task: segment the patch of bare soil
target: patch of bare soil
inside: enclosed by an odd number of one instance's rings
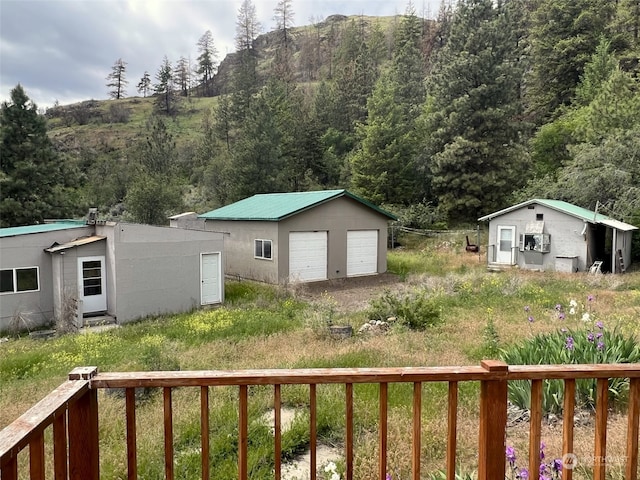
[[[325,296],[329,297],[336,305],[337,311],[344,313],[362,310],[368,307],[370,300],[381,294],[386,290],[398,290],[402,284],[400,277],[391,273],[385,273],[377,275],[363,276],[308,283],[299,287],[298,295],[313,302]]]

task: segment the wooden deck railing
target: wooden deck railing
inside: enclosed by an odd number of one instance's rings
[[[564,379],[563,454],[573,453],[573,419],[576,379],[597,379],[597,391],[595,421],[594,458],[604,460],[594,462],[594,480],[605,480],[607,448],[608,380],[614,378],[630,378],[626,453],[625,480],[638,480],[638,447],[640,404],[640,364],[510,366],[498,361],[483,361],[480,366],[456,367],[270,370],[112,373],[99,373],[93,366],[74,369],[68,380],[0,433],[0,471],[2,480],[18,479],[18,453],[28,447],[30,479],[45,479],[44,430],[53,426],[53,479],[99,480],[99,453],[97,388],[125,388],[127,468],[129,480],[137,478],[136,418],[135,389],[141,387],[161,388],[163,392],[165,479],[174,479],[174,463],[172,389],[179,387],[191,387],[200,389],[201,433],[201,478],[209,478],[209,387],[237,386],[239,391],[238,456],[238,479],[248,479],[248,420],[249,388],[256,385],[273,386],[274,412],[274,477],[280,480],[282,431],[281,418],[281,385],[309,385],[311,479],[315,480],[317,463],[316,452],[317,384],[345,384],[345,445],[346,479],[353,480],[354,454],[354,384],[379,384],[379,439],[378,478],[384,479],[387,471],[388,384],[408,383],[413,385],[412,440],[412,479],[420,480],[422,399],[422,385],[428,382],[448,382],[446,471],[448,480],[456,477],[458,389],[459,382],[480,381],[478,457],[478,480],[497,480],[505,477],[505,441],[507,418],[507,382],[511,380],[531,380],[531,398],[529,471],[538,472],[540,461],[538,449],[541,437],[543,381],[551,379]],[[563,479],[572,480],[572,470],[563,471]]]

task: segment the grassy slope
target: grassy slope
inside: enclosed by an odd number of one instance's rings
[[[310,304],[277,288],[247,283],[227,283],[227,305],[220,309],[152,319],[101,334],[69,336],[45,342],[22,339],[0,345],[0,427],[6,425],[63,380],[74,365],[98,365],[101,370],[283,368],[335,366],[395,366],[476,364],[485,354],[483,330],[489,316],[494,320],[501,345],[511,344],[535,333],[560,328],[554,309],[555,303],[567,304],[571,298],[583,304],[588,294],[596,296],[591,312],[608,325],[617,324],[640,340],[640,273],[618,276],[561,275],[519,272],[488,274],[477,256],[464,253],[461,242],[425,242],[419,248],[389,253],[389,268],[407,276],[400,288],[407,292],[428,288],[442,310],[443,324],[421,333],[395,327],[389,335],[336,342],[322,333],[317,324],[331,307],[330,299]],[[373,478],[376,467],[376,386],[361,386],[356,391],[358,478]],[[175,394],[177,463],[184,473],[178,478],[190,478],[197,467],[198,430],[195,392],[181,390]],[[446,410],[446,385],[425,385],[424,401],[424,471],[443,467],[445,424],[440,420]],[[123,453],[123,401],[101,393],[101,427],[104,478],[117,478],[126,462]],[[161,400],[157,396],[142,404],[138,416],[146,420],[140,427],[139,445],[142,471],[146,478],[160,478],[162,470]],[[234,391],[219,389],[211,396],[216,424],[212,432],[221,478],[234,473],[233,448],[219,439],[233,433],[236,401]],[[477,384],[461,384],[459,446],[461,463],[472,465],[476,449]],[[390,446],[406,444],[409,432],[410,385],[390,388]],[[330,442],[341,443],[341,389],[320,387],[319,431]],[[391,449],[389,462],[395,478],[404,478],[410,468],[409,449]],[[624,438],[624,419],[613,417],[607,452],[617,452]],[[285,446],[291,454],[306,443],[304,420],[301,416],[297,429],[285,438]],[[306,405],[306,389],[288,386],[283,392],[285,405]],[[270,392],[256,388],[251,403],[256,416],[269,407]],[[343,313],[338,321],[359,326],[367,318],[363,312]],[[511,429],[510,440],[526,451],[526,430]],[[545,441],[558,452],[557,433],[546,432]],[[532,324],[527,323],[523,305],[529,305],[537,320]],[[582,430],[575,438],[584,438],[584,450],[589,453],[589,434]],[[268,455],[255,446],[254,459]],[[578,325],[580,320],[569,318],[562,325]],[[268,435],[256,425],[256,436]]]
[[[60,113],[48,120],[50,138],[64,149],[76,150],[81,147],[85,149],[98,151],[125,150],[145,135],[146,123],[154,108],[154,98],[132,97],[120,100],[107,100],[97,102],[92,118],[85,125],[74,123],[67,125]],[[218,98],[206,98],[190,97],[181,99],[182,108],[179,115],[175,117],[166,117],[168,130],[173,134],[179,146],[193,140],[200,130],[203,117],[205,112],[217,104]],[[108,121],[110,108],[115,105],[121,106],[130,112],[129,120],[125,123],[112,123]],[[61,112],[68,107],[59,107]]]

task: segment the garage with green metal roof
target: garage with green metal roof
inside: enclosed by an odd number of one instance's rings
[[[206,229],[225,233],[226,274],[271,283],[310,282],[364,275],[373,275],[385,272],[387,267],[386,258],[388,222],[397,219],[394,215],[343,189],[320,191],[259,194],[203,214],[198,217],[204,221]]]

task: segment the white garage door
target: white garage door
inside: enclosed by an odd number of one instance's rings
[[[378,251],[378,230],[364,230],[360,231],[347,231],[347,276],[352,276],[372,274],[377,273]]]
[[[327,231],[319,231],[317,232],[291,232],[289,236],[289,277],[291,281],[299,281],[303,282],[325,280],[327,279]]]

